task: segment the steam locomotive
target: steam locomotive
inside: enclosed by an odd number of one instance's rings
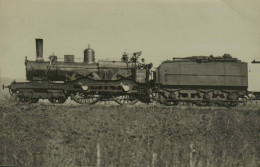
[[[132,54],[128,54],[124,53],[120,61],[95,61],[95,51],[89,47],[84,50],[84,62],[74,62],[74,55],[64,55],[64,61],[59,61],[56,55],[50,56],[48,61],[44,61],[43,54],[43,39],[36,39],[36,61],[25,60],[27,82],[13,82],[8,86],[3,86],[3,88],[8,88],[10,93],[18,100],[24,102],[36,103],[40,99],[47,99],[52,103],[64,103],[69,97],[76,102],[82,104],[93,104],[99,101],[114,101],[120,104],[134,104],[138,102],[148,103],[155,101],[165,105],[177,105],[181,102],[190,103],[198,105],[209,105],[213,104],[226,105],[235,105],[244,101],[245,96],[247,96],[248,80],[247,63],[241,61],[226,54],[220,57],[206,56],[197,56],[182,58],[175,58],[162,62],[156,70],[152,71],[152,63],[148,64],[144,63],[144,59],[140,60],[141,52],[136,52]]]

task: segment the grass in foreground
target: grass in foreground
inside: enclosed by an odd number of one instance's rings
[[[255,167],[260,165],[260,111],[259,106],[245,107],[230,109],[218,108],[220,109],[208,108],[175,108],[144,106],[134,106],[130,107],[116,106],[95,106],[51,105],[48,103],[40,103],[31,105],[19,104],[7,98],[1,98],[0,103],[0,165],[48,166],[94,166],[98,165],[105,166],[195,166],[250,166]]]

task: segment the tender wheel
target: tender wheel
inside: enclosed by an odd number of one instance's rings
[[[52,99],[48,99],[50,103],[57,104],[63,104],[66,100],[66,98],[61,98],[55,99],[57,98],[50,98]]]
[[[38,98],[34,98],[29,100],[31,101],[29,102],[34,103],[36,103],[40,100]]]
[[[239,104],[236,102],[226,102],[225,105],[227,107],[235,107]]]
[[[177,101],[166,101],[163,103],[167,106],[176,106],[180,103]]]
[[[135,95],[127,94],[123,94],[125,95],[121,95],[113,96],[114,101],[119,104],[122,105],[132,105],[138,102],[139,101]]]
[[[76,92],[71,94],[71,98],[76,102],[80,104],[93,104],[97,103],[100,99],[100,96],[96,94],[88,94],[80,92]]]
[[[158,95],[159,99],[159,103],[163,104],[167,106],[177,106],[179,103],[179,101],[173,100],[171,100],[167,98],[162,94],[159,93]]]
[[[211,106],[211,103],[208,101],[201,101],[193,103],[198,106]]]

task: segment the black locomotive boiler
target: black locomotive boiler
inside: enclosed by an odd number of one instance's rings
[[[75,101],[82,104],[93,104],[101,100],[114,100],[120,104],[133,104],[139,101],[146,102],[147,93],[147,89],[149,81],[150,71],[152,64],[144,64],[144,59],[139,63],[140,52],[133,53],[132,55],[124,54],[121,61],[95,61],[95,53],[93,49],[89,48],[84,50],[84,62],[74,62],[74,55],[64,55],[64,61],[58,61],[58,57],[54,55],[50,56],[48,61],[44,61],[43,54],[43,39],[36,39],[36,61],[25,60],[27,82],[13,82],[7,87],[10,89],[10,93],[15,96],[18,100],[28,102],[36,102],[40,99],[47,99],[53,103],[64,103],[69,96]]]
[[[163,62],[157,67],[155,71],[151,71],[152,64],[145,64],[144,59],[140,59],[141,52],[137,52],[132,54],[123,54],[121,61],[95,61],[95,51],[89,47],[84,50],[84,58],[82,62],[76,62],[73,55],[64,55],[64,61],[60,61],[55,55],[50,56],[48,61],[44,61],[43,56],[43,39],[36,39],[36,61],[25,60],[27,82],[13,82],[8,86],[10,93],[20,101],[29,102],[36,102],[40,99],[47,99],[53,103],[64,103],[69,97],[77,103],[86,104],[93,104],[99,101],[115,101],[120,104],[134,104],[139,101],[145,103],[156,101],[165,105],[177,105],[180,103],[191,103],[197,105],[211,105],[232,106],[245,101],[248,96],[248,70],[247,63],[232,57],[228,54],[219,57],[207,56],[197,56],[182,58],[175,58]]]

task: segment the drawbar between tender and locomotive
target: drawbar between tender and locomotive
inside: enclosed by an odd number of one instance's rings
[[[84,60],[76,63],[74,55],[64,55],[64,61],[59,61],[57,56],[54,55],[50,56],[48,61],[44,61],[43,54],[43,39],[36,39],[36,61],[25,60],[27,82],[17,82],[13,81],[9,86],[3,86],[3,88],[9,88],[9,92],[18,100],[24,102],[36,103],[40,99],[47,99],[52,103],[64,103],[69,97],[76,102],[82,104],[93,104],[99,101],[114,101],[120,104],[134,104],[138,102],[149,103],[156,101],[165,105],[177,105],[181,102],[199,105],[216,105],[233,106],[241,102],[245,102],[246,97],[248,97],[248,72],[247,63],[241,61],[226,54],[220,57],[206,56],[197,56],[181,58],[175,58],[162,62],[156,70],[152,71],[152,63],[148,64],[144,63],[144,59],[140,59],[141,52],[136,52],[132,54],[128,54],[124,53],[120,61],[95,61],[95,51],[89,47],[84,50]]]

